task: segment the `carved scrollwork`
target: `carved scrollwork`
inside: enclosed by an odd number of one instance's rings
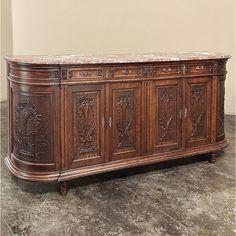
[[[179,65],[176,69],[177,74],[178,73],[181,73],[181,67]]]
[[[67,70],[62,70],[61,72],[62,76],[62,80],[67,80]]]
[[[219,69],[219,63],[215,61],[214,63],[213,61],[213,72],[217,72]]]
[[[190,72],[190,66],[187,64],[183,64],[182,69],[182,74],[184,74],[184,75]]]
[[[30,101],[26,100],[24,102],[20,103],[16,106],[14,126],[13,134],[14,140],[14,149],[17,154],[24,158],[29,159],[44,159],[44,157],[49,151],[49,143],[48,134],[45,127],[42,126],[42,115],[38,111],[35,105],[33,105]]]
[[[59,75],[58,71],[55,71],[54,73],[56,79],[57,77],[58,79]]]
[[[164,73],[165,72],[168,73],[172,71],[172,70],[169,66],[168,68],[164,68],[162,69]]]
[[[146,66],[148,67],[144,67],[143,71],[143,75],[147,77],[151,77],[156,75],[157,72],[155,67],[151,66]]]
[[[122,148],[129,147],[132,145],[133,139],[134,117],[134,96],[133,92],[125,93],[125,92],[117,96],[116,103],[117,118],[118,118],[117,124],[118,136],[118,142],[117,149]]]
[[[68,73],[68,78],[71,79],[72,79],[73,75],[73,71],[71,70],[69,70]]]
[[[96,101],[96,97],[95,95],[85,94],[81,95],[77,97],[76,98],[76,102],[74,106],[74,140],[74,144],[76,148],[77,157],[81,158],[85,158],[90,154],[96,152],[97,148],[96,127],[96,120],[97,112]]]
[[[205,129],[206,109],[206,87],[203,85],[199,85],[197,86],[193,86],[191,89],[190,101],[191,107],[191,116],[190,116],[192,128],[191,136],[205,135],[204,134]]]
[[[170,141],[176,138],[176,127],[174,126],[176,117],[176,89],[172,87],[173,88],[167,88],[159,89],[158,107],[159,111],[159,137],[160,141]]]

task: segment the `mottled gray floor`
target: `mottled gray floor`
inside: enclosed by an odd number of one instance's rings
[[[205,155],[186,160],[176,161],[138,168],[83,178],[70,182],[71,188],[66,197],[59,195],[55,184],[30,183],[16,179],[9,174],[4,166],[1,167],[1,205],[2,209],[1,224],[2,235],[30,235],[35,236],[50,235],[54,236],[67,235],[102,236],[109,235],[141,235],[145,236],[154,235],[160,236],[165,235],[205,235],[234,236],[234,216],[235,178],[235,116],[226,116],[225,120],[226,132],[231,144],[221,155],[216,164],[209,164]],[[7,152],[7,126],[6,103],[2,103],[1,163]]]

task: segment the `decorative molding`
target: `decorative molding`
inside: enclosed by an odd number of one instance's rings
[[[155,67],[153,66],[146,66],[148,67],[144,67],[143,70],[143,75],[146,77],[151,77],[156,76],[157,72]]]
[[[67,80],[67,71],[68,70],[65,69],[61,70],[62,80]]]
[[[162,71],[168,73],[172,71],[173,70],[169,67],[167,68],[163,68]]]
[[[184,75],[190,72],[190,66],[187,64],[183,64],[182,67],[182,74],[184,74]]]
[[[73,70],[69,70],[68,73],[68,78],[71,79],[72,79],[73,74]]]
[[[59,73],[60,72],[56,71],[54,73],[55,78],[58,78],[59,77]]]

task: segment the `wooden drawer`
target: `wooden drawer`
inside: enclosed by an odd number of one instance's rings
[[[193,74],[193,75],[198,74],[211,74],[212,72],[212,63],[208,62],[200,62],[198,63],[187,64],[186,67],[186,73]]]
[[[62,69],[62,80],[94,80],[103,79],[103,68],[74,68],[70,69]]]
[[[115,78],[127,78],[138,77],[142,75],[142,68],[140,67],[129,67],[125,66],[123,67],[115,67],[108,69],[108,79]]]
[[[157,66],[156,68],[158,78],[159,77],[180,77],[181,75],[181,65],[163,65],[161,66]]]

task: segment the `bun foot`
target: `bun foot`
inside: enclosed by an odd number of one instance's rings
[[[68,191],[68,181],[61,181],[63,182],[59,182],[59,191],[61,195],[66,196]]]
[[[211,153],[209,158],[209,162],[212,164],[214,164],[216,161],[217,157],[216,153]]]

